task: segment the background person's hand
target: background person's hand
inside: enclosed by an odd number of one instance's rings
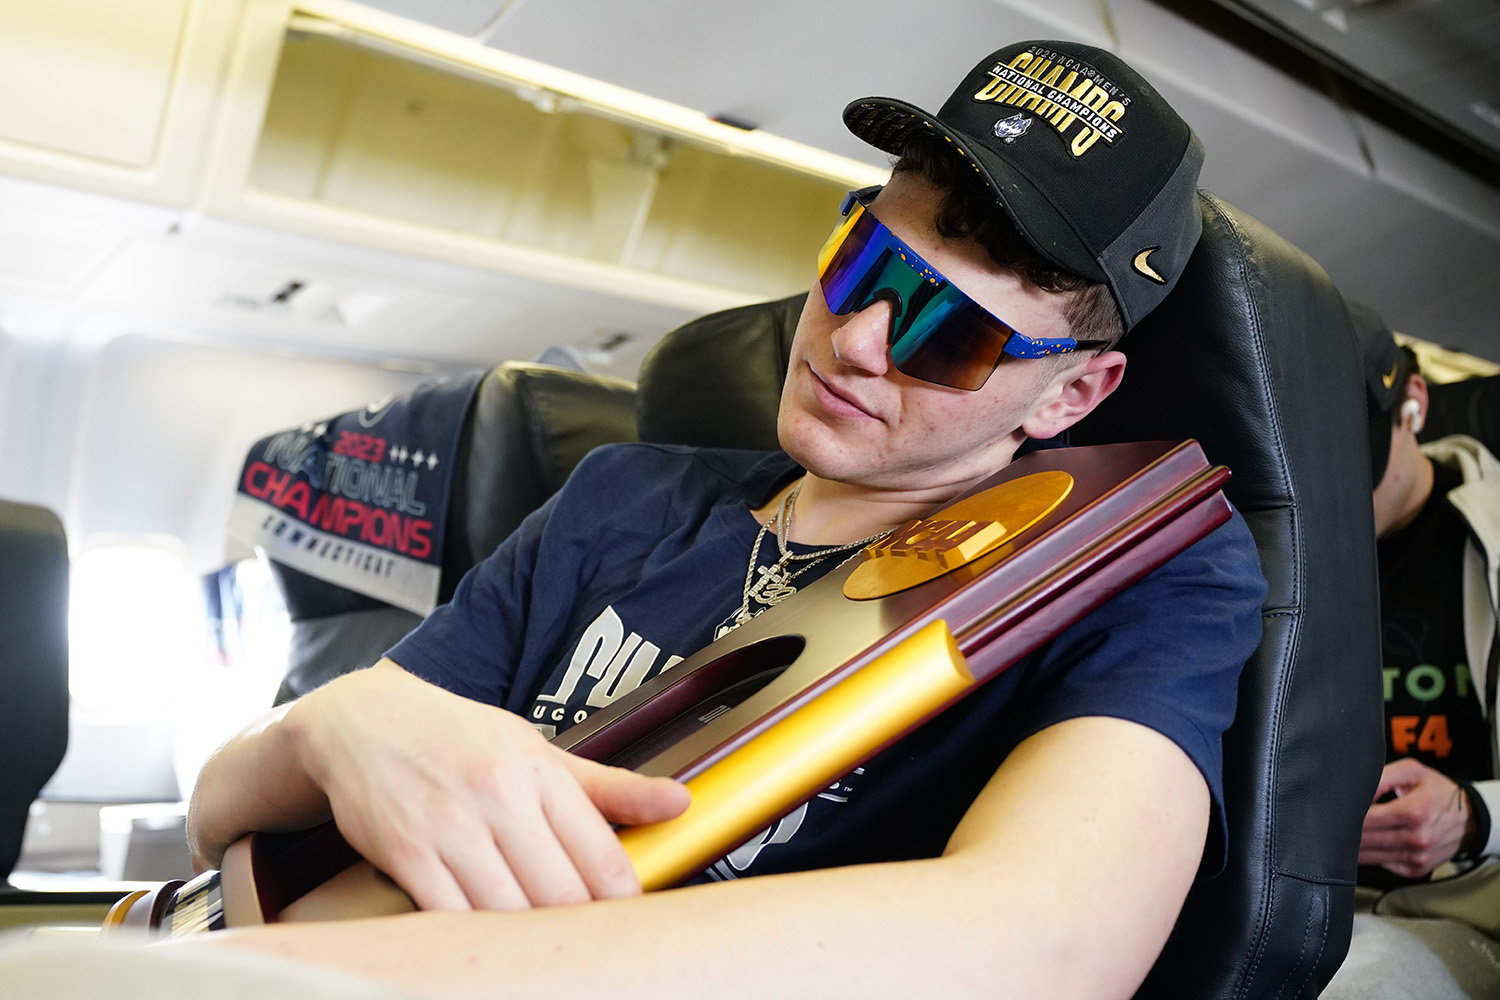
[[[1470,831],[1471,817],[1466,793],[1457,782],[1415,759],[1405,758],[1384,765],[1375,799],[1364,820],[1358,862],[1379,865],[1399,875],[1416,878],[1426,875],[1456,855]]]

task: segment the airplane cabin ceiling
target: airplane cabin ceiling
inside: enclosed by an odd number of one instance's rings
[[[1220,0],[1219,6],[1182,0],[946,0],[920,5],[889,0],[766,0],[755,4],[662,0],[614,4],[589,0],[366,0],[368,5],[483,41],[501,50],[603,80],[876,165],[885,158],[844,131],[838,115],[849,100],[872,94],[898,96],[936,108],[955,80],[987,50],[1026,37],[1072,37],[1113,49],[1140,66],[1184,112],[1209,148],[1203,185],[1264,221],[1320,261],[1347,296],[1370,302],[1400,331],[1494,361],[1500,356],[1500,166],[1500,91],[1500,4],[1493,0]],[[1309,80],[1263,61],[1267,39],[1315,55],[1325,67]],[[1393,111],[1333,99],[1338,71],[1396,102]],[[1444,140],[1425,141],[1396,119],[1405,117]]]
[[[1335,69],[1366,82],[1368,86],[1427,121],[1476,153],[1475,160],[1492,178],[1500,176],[1500,3],[1495,0],[1218,0],[1222,6],[1258,20]]]

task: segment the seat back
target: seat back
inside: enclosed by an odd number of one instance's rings
[[[0,883],[9,877],[18,859],[31,804],[60,764],[68,741],[68,665],[67,622],[69,567],[65,530],[56,516],[42,507],[0,500],[0,651],[0,691],[0,762]]]
[[[1236,719],[1225,738],[1225,792],[1231,851],[1225,872],[1194,887],[1165,951],[1140,993],[1143,997],[1316,997],[1348,951],[1359,834],[1383,761],[1378,612],[1372,504],[1361,368],[1347,308],[1320,266],[1260,224],[1217,198],[1203,197],[1204,235],[1175,292],[1127,337],[1128,371],[1120,389],[1071,433],[1075,444],[1195,436],[1211,460],[1229,466],[1235,475],[1226,490],[1254,533],[1268,586],[1261,643],[1242,675]]]
[[[525,517],[558,489],[576,464],[593,446],[636,439],[633,385],[621,380],[534,363],[508,362],[495,367],[480,382],[464,419],[450,495],[438,601],[447,601],[464,573],[493,550]],[[288,671],[276,698],[278,703],[303,694],[343,673],[373,664],[391,646],[420,622],[420,615],[272,561],[272,567],[293,621]]]
[[[1361,370],[1345,304],[1317,264],[1256,222],[1216,198],[1203,196],[1204,237],[1173,295],[1127,337],[1129,361],[1123,387],[1072,434],[1076,444],[1196,437],[1212,461],[1230,466],[1235,475],[1227,491],[1254,532],[1268,584],[1262,643],[1242,675],[1236,720],[1225,739],[1225,796],[1230,835],[1227,870],[1194,886],[1166,949],[1138,995],[1145,997],[1314,997],[1343,960],[1351,929],[1353,883],[1360,825],[1382,762],[1378,676],[1378,602]],[[665,338],[643,365],[636,398],[643,440],[766,446],[774,440],[774,411],[763,386],[784,376],[787,350],[803,296],[696,320]]]

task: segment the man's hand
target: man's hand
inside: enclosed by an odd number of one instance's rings
[[[342,834],[359,852],[403,887],[421,909],[514,909],[634,895],[640,892],[638,880],[610,824],[636,824],[669,819],[686,809],[689,794],[681,784],[591,762],[554,747],[520,716],[451,694],[385,661],[303,697],[284,716],[290,738],[310,778],[325,793]]]
[[[1363,826],[1358,862],[1379,865],[1399,875],[1415,878],[1427,875],[1457,854],[1473,824],[1464,788],[1440,772],[1408,757],[1384,766],[1376,793],[1376,800],[1367,813]],[[1390,794],[1389,801],[1380,800]]]

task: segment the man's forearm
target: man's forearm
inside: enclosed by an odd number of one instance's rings
[[[920,995],[1059,998],[1078,994],[1066,982],[1087,956],[1068,953],[1057,935],[1037,935],[1037,929],[1062,924],[1061,916],[1031,904],[1000,912],[998,888],[953,858],[761,878],[597,903],[520,912],[418,913],[403,917],[313,925],[278,925],[215,936],[215,941],[334,966],[432,998],[557,995],[622,998],[909,997]]]
[[[871,997],[925,995],[1046,998],[1130,996],[1162,947],[1198,865],[1209,811],[1207,789],[1190,760],[1161,736],[1119,719],[1078,719],[1051,728],[1021,744],[974,802],[942,858],[772,876],[614,900],[517,912],[423,913],[347,923],[281,925],[207,936],[205,943],[260,949],[343,968],[431,997],[559,994],[575,996]]]

